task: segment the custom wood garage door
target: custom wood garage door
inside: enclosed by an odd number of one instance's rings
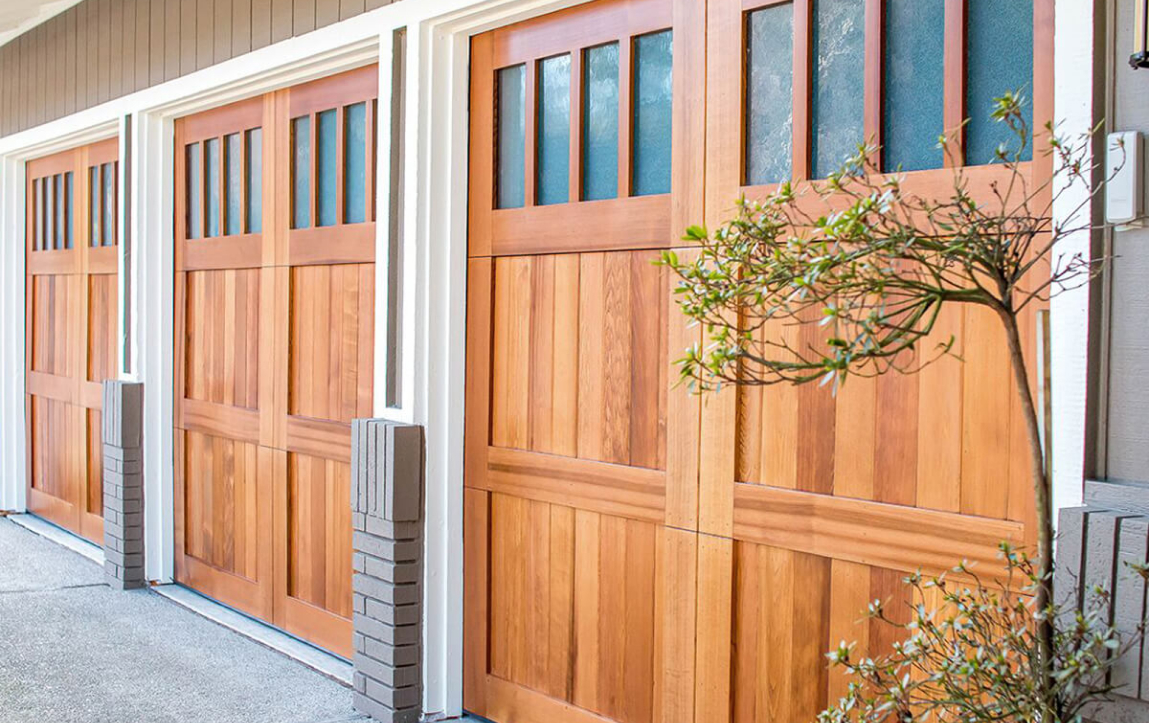
[[[118,144],[114,139],[28,162],[26,169],[27,243],[26,330],[27,348],[28,510],[102,545],[103,532],[102,449],[101,426],[102,380],[116,376],[118,295],[117,218]]]
[[[465,708],[500,723],[612,721],[807,722],[845,690],[845,679],[828,671],[824,653],[842,640],[859,640],[861,653],[889,650],[890,630],[857,623],[871,599],[891,599],[893,615],[907,614],[902,576],[916,569],[939,572],[964,558],[993,566],[998,541],[1033,542],[1033,510],[1024,454],[1025,433],[996,319],[976,309],[950,310],[937,331],[939,343],[954,335],[960,354],[913,375],[849,381],[837,398],[818,386],[726,390],[699,398],[676,386],[674,360],[699,337],[673,305],[670,278],[649,263],[693,222],[716,227],[732,215],[739,194],[765,194],[781,181],[822,179],[866,137],[884,142],[881,168],[906,170],[906,185],[927,194],[946,191],[952,165],[964,165],[975,195],[987,200],[1002,169],[986,165],[1004,130],[987,119],[994,96],[1020,87],[1032,99],[1033,128],[1051,117],[1051,80],[1044,63],[1052,38],[1052,1],[1042,0],[601,0],[472,38],[465,507]],[[937,136],[972,116],[948,159],[935,147]],[[1036,182],[1049,177],[1049,159],[1035,152],[1023,168]],[[1036,347],[1034,319],[1028,318],[1025,344]]]
[[[176,573],[179,581],[345,657],[351,650],[350,420],[372,414],[374,302],[374,139],[377,72],[373,66],[260,97],[177,121],[176,356]]]

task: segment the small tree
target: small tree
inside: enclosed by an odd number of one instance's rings
[[[845,697],[818,716],[818,723],[901,723],[911,721],[937,721],[941,723],[978,723],[986,721],[1031,721],[1080,723],[1091,707],[1105,700],[1116,687],[1110,674],[1118,658],[1136,649],[1139,654],[1143,625],[1125,640],[1109,622],[1111,598],[1107,590],[1096,588],[1085,591],[1080,609],[1074,600],[1047,609],[1054,621],[1050,687],[1042,687],[1042,662],[1034,652],[1037,648],[1031,593],[1041,582],[1028,556],[1002,544],[1005,575],[995,582],[981,580],[977,572],[963,565],[954,568],[966,581],[944,575],[926,578],[919,574],[907,578],[916,598],[924,600],[933,592],[941,606],[934,610],[921,603],[913,604],[909,623],[898,623],[888,615],[882,600],[869,605],[868,617],[901,630],[905,636],[887,655],[861,658],[844,642],[827,657],[852,678]],[[1144,567],[1133,566],[1144,577]]]
[[[958,162],[943,198],[928,198],[906,189],[902,174],[881,175],[872,163],[879,149],[867,146],[823,182],[798,187],[787,182],[762,200],[740,200],[735,217],[711,235],[703,227],[690,227],[685,238],[701,248],[697,259],[687,262],[666,251],[661,261],[681,277],[678,289],[682,311],[704,327],[707,343],[688,350],[680,362],[681,377],[696,389],[713,389],[725,384],[752,385],[821,383],[835,387],[851,377],[916,371],[952,350],[953,339],[932,349],[921,349],[944,307],[960,303],[989,308],[1002,323],[1027,434],[1029,464],[1038,521],[1035,601],[1042,691],[1052,691],[1054,629],[1048,613],[1051,600],[1052,540],[1051,493],[1020,327],[1025,310],[1058,291],[1086,283],[1097,264],[1081,254],[1055,255],[1059,241],[1089,227],[1088,209],[1102,184],[1092,184],[1096,167],[1090,160],[1092,133],[1070,141],[1059,136],[1050,123],[1044,152],[1053,157],[1052,177],[1032,179],[1023,160],[1032,144],[1019,93],[1010,93],[998,99],[992,117],[1012,130],[1016,143],[998,148],[995,161],[1004,171],[988,188],[974,188]],[[766,333],[774,325],[823,328],[825,343],[800,345]],[[1060,226],[1052,217],[1055,201],[1082,188],[1081,201],[1067,218],[1087,220]],[[939,140],[948,157],[953,151],[945,136]]]

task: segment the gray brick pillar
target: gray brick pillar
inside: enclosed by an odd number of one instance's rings
[[[104,552],[106,580],[115,589],[130,589],[144,587],[142,443],[142,384],[118,381],[105,381],[103,388],[103,431]]]
[[[421,717],[422,687],[421,649],[424,454],[423,427],[362,418],[352,423],[353,620],[354,638],[354,708],[384,723],[413,723]]]

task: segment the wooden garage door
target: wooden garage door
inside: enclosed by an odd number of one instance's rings
[[[28,510],[102,545],[103,536],[102,447],[101,430],[102,380],[116,377],[118,293],[117,215],[118,141],[112,139],[27,163],[27,260],[26,313],[27,348]]]
[[[702,117],[687,102],[702,82],[703,6],[690,0],[610,0],[475,37],[472,43],[472,108],[465,507],[467,609],[465,707],[496,721],[651,721],[658,713],[679,719],[680,692],[673,687],[693,635],[677,621],[691,620],[694,570],[690,537],[674,528],[695,526],[698,400],[670,390],[670,359],[687,344],[685,326],[672,316],[670,278],[652,263],[690,218],[701,214]]]
[[[373,196],[376,71],[374,65],[177,121],[176,470],[177,580],[341,655],[351,655],[350,420],[372,414],[375,232]]]
[[[602,0],[476,36],[472,41],[465,505],[465,708],[500,723],[612,721],[810,722],[846,685],[828,671],[824,653],[846,638],[873,654],[890,648],[889,628],[856,624],[871,599],[892,599],[894,615],[906,614],[903,575],[919,568],[937,572],[965,558],[993,566],[998,541],[1033,542],[1033,510],[1026,472],[1022,424],[996,319],[976,309],[949,310],[936,332],[940,342],[954,335],[960,354],[910,376],[850,380],[837,398],[819,386],[728,389],[699,399],[676,384],[674,360],[700,338],[673,305],[672,280],[650,262],[693,222],[716,227],[733,215],[738,196],[765,194],[783,181],[822,179],[867,137],[884,142],[881,168],[905,170],[905,184],[924,193],[946,192],[952,165],[963,165],[975,196],[989,201],[1001,168],[988,166],[1003,129],[988,120],[993,96],[1022,87],[1039,128],[1051,111],[1050,77],[1040,69],[1051,43],[1051,0]],[[949,159],[936,148],[937,136],[972,115]],[[1049,175],[1049,159],[1036,152],[1022,167],[1035,184]],[[1029,317],[1024,342],[1035,349],[1034,317]],[[811,328],[790,343],[820,343]]]

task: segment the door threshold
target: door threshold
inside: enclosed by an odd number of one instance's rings
[[[286,656],[348,687],[352,686],[353,665],[346,660],[316,647],[267,624],[179,584],[165,584],[150,587],[153,592],[185,608],[262,645]]]
[[[16,524],[34,533],[73,551],[103,567],[105,562],[103,549],[88,540],[31,513],[8,514],[7,518]]]

